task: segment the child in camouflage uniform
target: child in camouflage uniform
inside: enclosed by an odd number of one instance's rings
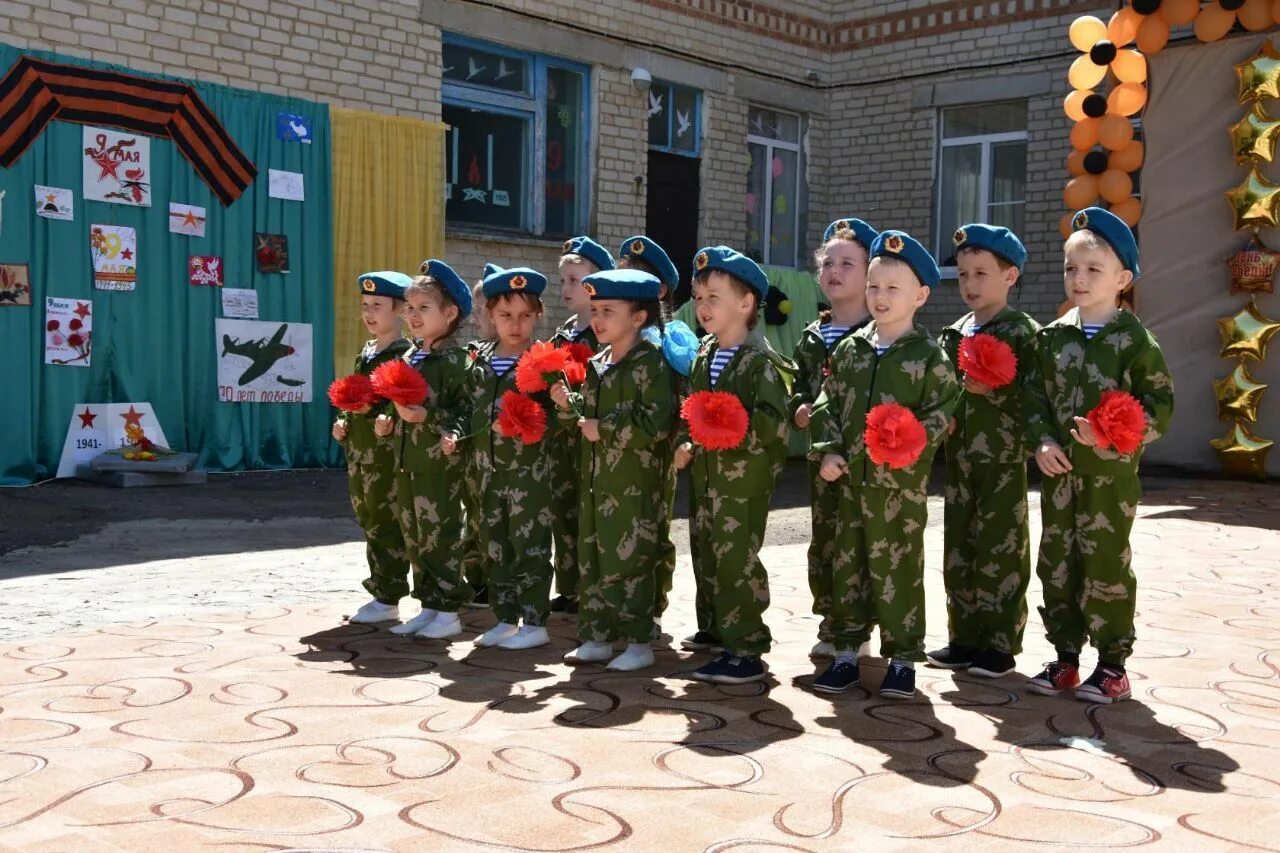
[[[409,564],[396,514],[395,459],[390,445],[379,441],[373,430],[375,415],[367,409],[362,412],[340,414],[332,428],[333,438],[343,444],[347,462],[349,495],[357,519],[365,534],[369,576],[362,585],[374,597],[349,618],[352,623],[373,624],[397,621],[399,617],[398,603],[408,592]],[[411,344],[402,335],[402,310],[405,290],[412,279],[400,272],[383,271],[363,274],[358,279],[361,296],[361,319],[373,339],[367,342],[355,361],[354,371],[368,375],[379,365],[402,357]]]
[[[462,561],[464,577],[472,591],[470,606],[481,608],[488,606],[488,589],[480,547],[480,527],[481,497],[478,490],[479,475],[475,468],[474,454],[464,452],[464,487],[462,495],[465,523],[462,540],[459,546]],[[474,324],[473,332],[475,336],[466,346],[470,366],[480,355],[487,355],[494,344],[496,335],[487,310],[472,310],[471,317]],[[484,301],[482,281],[476,283],[471,290],[472,306],[479,305]]]
[[[658,280],[645,272],[617,270],[588,275],[583,284],[591,299],[592,326],[603,348],[589,363],[581,393],[571,392],[562,381],[551,390],[563,422],[581,431],[579,561],[581,567],[580,646],[564,656],[569,664],[609,661],[608,670],[631,671],[650,667],[655,659],[649,643],[653,629],[656,575],[662,556],[660,529],[667,501],[664,494],[670,465],[668,436],[675,428],[673,378],[658,346],[640,336],[642,329],[661,322]],[[614,657],[613,642],[624,639],[629,643],[623,654]]]
[[[773,351],[761,335],[752,332],[769,285],[765,273],[755,262],[727,246],[705,247],[695,256],[694,297],[699,324],[708,332],[693,365],[690,378],[691,393],[714,390],[737,395],[750,417],[747,433],[738,448],[712,451],[690,443],[687,426],[676,450],[676,467],[692,466],[691,533],[696,590],[697,632],[683,642],[686,649],[722,649],[719,656],[693,673],[694,679],[733,684],[763,680],[766,671],[760,656],[771,647],[771,634],[762,616],[769,603],[768,576],[758,557],[766,527],[769,499],[785,460],[787,431],[786,380],[794,375],[794,364]]]
[[[396,418],[382,414],[375,423],[375,431],[393,444],[396,462],[396,489],[400,527],[414,570],[414,593],[423,608],[417,616],[391,629],[392,633],[441,640],[461,633],[459,610],[472,600],[472,591],[463,579],[462,556],[457,544],[463,533],[462,499],[464,454],[456,452],[458,439],[464,432],[470,415],[471,387],[467,351],[456,344],[452,335],[471,310],[471,292],[464,281],[444,262],[432,259],[422,263],[423,274],[413,280],[406,292],[405,317],[411,333],[418,341],[404,357],[425,379],[429,392],[423,404],[411,406],[394,403]]]
[[[1131,696],[1125,666],[1135,638],[1136,578],[1132,570],[1129,537],[1142,491],[1137,470],[1143,447],[1159,438],[1169,425],[1173,409],[1173,384],[1158,343],[1133,313],[1118,307],[1118,298],[1140,274],[1137,245],[1129,226],[1108,211],[1093,206],[1077,213],[1065,248],[1064,287],[1073,309],[1038,332],[1027,387],[1027,429],[1038,467],[1044,475],[1041,504],[1043,529],[1037,571],[1043,585],[1042,618],[1058,658],[1028,683],[1031,691],[1054,696],[1073,689],[1076,699],[1109,704]],[[1086,416],[1109,389],[1127,392],[1140,402],[1148,421],[1141,447],[1127,455],[1098,446],[1098,438]],[[1080,685],[1079,656],[1086,638],[1098,651],[1099,661],[1092,675]]]
[[[805,329],[794,351],[797,374],[788,403],[792,425],[798,429],[809,429],[813,405],[819,394],[830,363],[830,354],[841,340],[869,322],[865,292],[870,247],[877,234],[874,228],[860,219],[848,218],[832,222],[824,232],[822,243],[815,255],[821,291],[831,307]],[[818,476],[818,463],[811,460],[809,465],[812,520],[811,541],[807,551],[808,580],[813,600],[813,613],[821,618],[818,630],[818,641],[811,650],[811,656],[831,658],[836,656],[830,619],[832,581],[839,488]]]
[[[502,269],[488,265],[483,290],[498,340],[487,352],[477,353],[472,362],[473,404],[468,432],[481,508],[479,534],[492,606],[499,623],[479,638],[476,645],[516,649],[534,648],[550,642],[546,629],[552,576],[551,543],[550,445],[560,438],[546,434],[536,443],[525,444],[521,437],[506,437],[497,430],[500,400],[506,392],[516,390],[515,363],[532,343],[535,326],[543,311],[540,295],[546,287],[546,277],[529,268]],[[543,391],[534,397],[554,422],[551,400]]]
[[[879,625],[882,655],[891,658],[879,692],[885,698],[910,698],[914,693],[914,663],[924,660],[925,615],[924,572],[924,532],[927,521],[926,487],[933,456],[945,433],[959,393],[952,365],[941,346],[913,321],[915,315],[941,277],[935,261],[917,241],[897,230],[879,234],[872,245],[867,284],[867,305],[873,321],[839,343],[831,357],[830,374],[814,407],[810,457],[821,461],[819,475],[840,489],[830,618],[836,651],[835,661],[812,682],[815,690],[837,694],[860,682],[856,650],[868,640],[873,623]],[[926,431],[926,445],[914,462],[897,469],[871,461],[864,436],[868,414],[874,406],[892,402],[909,409]]]
[[[1013,671],[1027,617],[1026,592],[1030,577],[1027,493],[1027,456],[1022,401],[1023,382],[1032,359],[1031,349],[1038,324],[1026,314],[1008,307],[1008,297],[1027,259],[1022,242],[1006,228],[977,223],[959,228],[953,237],[961,296],[972,311],[946,329],[938,338],[955,364],[962,341],[981,333],[1008,344],[1017,359],[1018,375],[1007,385],[993,389],[966,375],[950,432],[946,440],[946,493],[944,533],[944,574],[949,626],[949,645],[927,654],[930,664],[986,677],[1000,677]]]
[[[579,480],[577,467],[580,454],[580,434],[574,430],[563,434],[551,449],[553,513],[554,562],[557,597],[550,602],[552,612],[578,613],[579,569],[577,551],[579,499],[577,488]],[[553,333],[551,340],[556,344],[581,343],[596,351],[600,346],[590,324],[590,298],[581,285],[586,276],[602,270],[613,270],[615,261],[604,247],[587,237],[579,236],[565,241],[559,263],[562,299],[571,316]]]

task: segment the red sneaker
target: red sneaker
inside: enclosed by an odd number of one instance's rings
[[[1077,687],[1080,683],[1080,679],[1078,666],[1060,661],[1056,661],[1045,664],[1045,669],[1027,683],[1027,689],[1032,692],[1044,695],[1055,696]]]
[[[1131,694],[1130,684],[1126,673],[1099,664],[1092,675],[1075,691],[1075,698],[1079,700],[1107,704],[1121,701],[1130,698]]]

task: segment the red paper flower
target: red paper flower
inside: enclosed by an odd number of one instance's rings
[[[700,391],[688,396],[681,408],[681,415],[689,425],[690,436],[695,443],[708,450],[726,450],[736,448],[743,442],[749,425],[749,416],[740,399],[732,393],[717,391]]]
[[[516,384],[519,391],[529,394],[547,390],[550,385],[559,378],[560,373],[564,371],[568,357],[566,351],[549,342],[535,343],[521,356],[516,365]]]
[[[497,421],[498,430],[501,435],[510,438],[519,438],[525,445],[538,443],[544,436],[547,423],[546,411],[541,405],[529,397],[513,391],[506,391],[499,400],[500,411]]]
[[[80,347],[83,342],[82,336],[77,333],[73,333],[67,337],[67,344],[74,348]]]
[[[73,331],[77,331],[82,328],[83,322],[78,318],[72,318],[69,323],[69,328]]]
[[[60,326],[60,322],[57,320],[49,320],[46,325],[46,331],[51,332],[56,331]]]
[[[898,403],[887,403],[874,406],[866,415],[866,430],[864,436],[868,454],[874,463],[886,465],[893,470],[910,466],[918,460],[927,444],[927,433],[912,411]]]
[[[581,385],[585,381],[587,368],[585,364],[572,360],[566,362],[564,370],[564,377],[568,385],[572,387],[576,387]]]
[[[579,342],[565,344],[563,347],[567,354],[568,358],[578,363],[585,364],[594,354],[592,348],[587,344]]]
[[[1147,414],[1139,401],[1127,392],[1111,389],[1102,394],[1098,406],[1088,413],[1087,417],[1098,439],[1098,448],[1105,449],[1110,447],[1122,454],[1130,454],[1140,447],[1147,430]]]
[[[1008,344],[989,334],[981,333],[963,339],[958,352],[958,367],[972,380],[993,389],[1001,388],[1011,383],[1017,376],[1017,360],[1013,350]]]
[[[357,373],[334,380],[329,387],[329,399],[333,406],[343,411],[357,411],[377,401],[377,395],[374,391],[370,379],[365,375]]]
[[[377,395],[404,406],[417,406],[424,402],[428,394],[428,385],[419,372],[402,360],[394,360],[381,365],[372,372],[370,379],[373,390]]]

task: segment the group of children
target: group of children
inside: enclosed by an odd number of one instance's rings
[[[427,380],[427,400],[342,414],[333,434],[346,448],[353,507],[367,537],[370,600],[350,620],[369,624],[399,621],[398,603],[411,589],[423,609],[390,631],[441,640],[461,633],[460,610],[486,596],[498,622],[475,642],[508,650],[544,646],[549,612],[577,614],[579,643],[564,660],[629,672],[650,666],[676,563],[670,533],[677,470],[690,471],[690,549],[696,584],[696,630],[682,645],[712,654],[691,676],[730,685],[762,680],[770,644],[768,577],[760,558],[771,494],[784,464],[790,430],[808,431],[812,520],[807,572],[819,626],[812,657],[830,660],[810,684],[815,691],[838,693],[856,685],[873,628],[888,664],[879,694],[897,699],[913,696],[918,662],[994,678],[1013,672],[1026,621],[1030,562],[1026,459],[1033,457],[1044,479],[1038,573],[1045,591],[1041,615],[1057,657],[1027,684],[1035,692],[1109,703],[1127,698],[1136,588],[1128,540],[1140,493],[1137,468],[1142,446],[1160,437],[1172,414],[1172,385],[1157,342],[1118,300],[1140,271],[1131,229],[1104,209],[1078,212],[1065,247],[1064,286],[1073,308],[1045,328],[1007,304],[1027,259],[1023,244],[1006,228],[972,223],[954,233],[958,287],[970,312],[933,338],[914,319],[942,278],[937,263],[913,237],[850,217],[830,224],[814,257],[827,310],[805,330],[792,359],[776,353],[756,327],[769,282],[757,263],[727,246],[706,246],[693,260],[692,292],[701,341],[670,315],[679,272],[661,247],[642,235],[623,241],[618,260],[587,236],[566,241],[560,261],[561,296],[571,316],[551,337],[554,344],[593,353],[576,382],[563,372],[531,387],[521,357],[530,354],[548,280],[534,269],[488,267],[474,290],[441,260],[425,261],[417,278],[385,271],[361,276],[362,316],[372,338],[355,362],[359,373],[402,358]],[[944,571],[949,643],[926,652],[924,556],[928,480],[937,448],[946,449]],[[1122,453],[1090,418],[1106,392],[1124,391],[1140,403],[1145,431],[1139,448]],[[958,371],[979,334],[1008,348],[1010,378],[997,384],[975,368]],[[727,442],[700,423],[713,400],[738,428]],[[1087,638],[1100,656],[1092,676],[1081,683],[1079,657]],[[455,335],[474,307],[480,338],[463,346]],[[545,428],[514,432],[501,423],[517,416]]]

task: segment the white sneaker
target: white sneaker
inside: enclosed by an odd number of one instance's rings
[[[349,617],[348,622],[358,624],[376,624],[400,620],[398,605],[389,605],[381,603],[376,598],[363,605],[354,615]]]
[[[655,660],[651,647],[645,643],[630,643],[626,651],[609,662],[605,669],[617,671],[634,671],[650,667],[654,664]]]
[[[497,646],[517,633],[519,629],[517,625],[500,622],[476,640],[475,645],[483,647],[490,647]]]
[[[546,627],[525,625],[519,628],[518,632],[498,644],[500,648],[512,650],[530,649],[546,645],[550,642]]]
[[[444,639],[459,635],[463,631],[458,613],[440,612],[432,622],[424,626],[416,633],[417,637],[432,639]]]
[[[591,641],[583,643],[578,647],[564,655],[564,662],[572,664],[592,663],[603,662],[610,659],[614,654],[612,643]]]
[[[402,635],[408,635],[415,634],[436,619],[438,615],[438,611],[429,609],[422,609],[419,614],[408,621],[389,629],[391,634]]]
[[[834,658],[836,650],[833,643],[828,641],[820,641],[811,648],[810,657],[825,658]]]

